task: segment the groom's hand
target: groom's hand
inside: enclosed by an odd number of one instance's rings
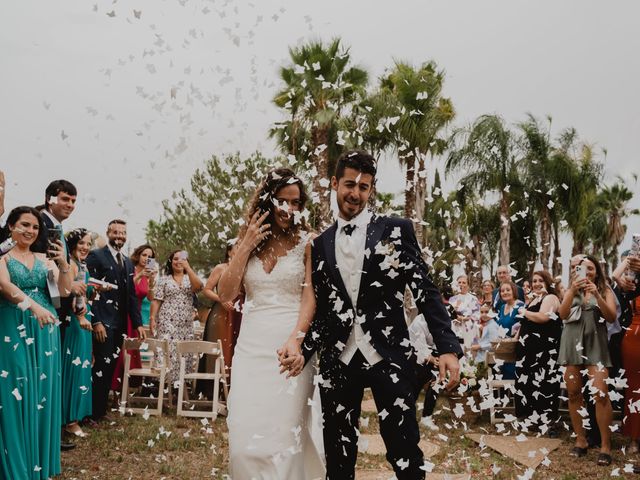
[[[449,381],[445,387],[447,391],[452,390],[459,382],[460,367],[457,355],[453,353],[446,353],[439,356],[439,377],[438,381],[442,382],[446,381],[446,375],[449,371]]]
[[[286,378],[294,377],[300,374],[304,367],[305,360],[303,354],[298,354],[283,356],[281,349],[278,352],[280,363],[280,373],[288,372]]]

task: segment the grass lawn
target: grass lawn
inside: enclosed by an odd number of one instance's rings
[[[196,419],[177,418],[174,411],[169,411],[161,418],[151,417],[146,420],[141,416],[121,416],[115,412],[111,413],[112,421],[95,428],[85,428],[90,437],[76,440],[76,450],[63,453],[63,479],[226,479],[228,458],[227,431],[225,417],[220,417],[213,423]],[[490,425],[487,413],[467,431],[461,422],[453,421],[447,402],[441,399],[436,410],[436,421],[441,430],[434,434],[421,427],[422,436],[439,447],[439,452],[428,460],[434,464],[433,473],[469,473],[473,479],[514,479],[525,473],[526,468],[487,447],[483,449],[464,435],[469,431],[480,433],[497,434],[496,429]],[[562,433],[563,444],[548,455],[550,462],[548,466],[540,465],[533,476],[525,478],[568,480],[586,479],[637,478],[634,474],[624,472],[625,466],[638,463],[640,457],[626,455],[620,450],[626,443],[620,435],[614,434],[614,461],[611,467],[600,467],[596,465],[597,450],[590,450],[587,457],[575,459],[568,455],[573,444],[568,431]],[[358,454],[358,469],[385,470],[389,468],[383,455]],[[364,434],[378,432],[377,414],[365,411],[362,416],[370,418],[368,426],[361,429]],[[381,477],[388,479],[390,475]]]

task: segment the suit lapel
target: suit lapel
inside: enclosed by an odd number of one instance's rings
[[[358,294],[358,305],[368,286],[370,285],[369,274],[372,268],[372,264],[376,245],[379,243],[384,232],[384,224],[382,221],[382,217],[374,216],[369,223],[367,227],[367,231],[365,247],[365,255],[363,263]]]
[[[328,230],[325,235],[323,244],[325,251],[325,256],[330,270],[334,278],[334,284],[337,286],[345,300],[350,304],[352,303],[348,294],[341,275],[337,265],[335,250],[335,238],[337,230],[337,222],[335,222]]]

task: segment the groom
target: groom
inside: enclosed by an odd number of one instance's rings
[[[316,299],[316,314],[301,347],[306,363],[316,350],[320,360],[320,387],[324,424],[323,431],[327,468],[327,479],[353,479],[357,453],[359,421],[364,388],[371,388],[379,415],[380,429],[387,451],[387,457],[398,479],[425,479],[423,455],[418,445],[420,438],[415,409],[416,393],[419,389],[418,370],[425,359],[418,359],[410,344],[403,306],[405,286],[410,288],[419,310],[427,320],[440,356],[440,376],[443,381],[446,371],[450,374],[448,387],[452,388],[458,381],[460,345],[452,331],[450,321],[439,292],[432,282],[418,245],[411,222],[407,220],[373,215],[366,207],[374,189],[376,170],[374,157],[365,152],[351,150],[340,157],[331,184],[337,195],[339,218],[334,224],[314,240],[312,250],[312,278]],[[289,358],[281,361],[286,368]]]

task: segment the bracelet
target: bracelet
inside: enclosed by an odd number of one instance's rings
[[[63,270],[63,269],[59,267],[59,269],[60,273],[65,274],[69,273],[71,269],[70,265],[68,265],[66,269]]]

